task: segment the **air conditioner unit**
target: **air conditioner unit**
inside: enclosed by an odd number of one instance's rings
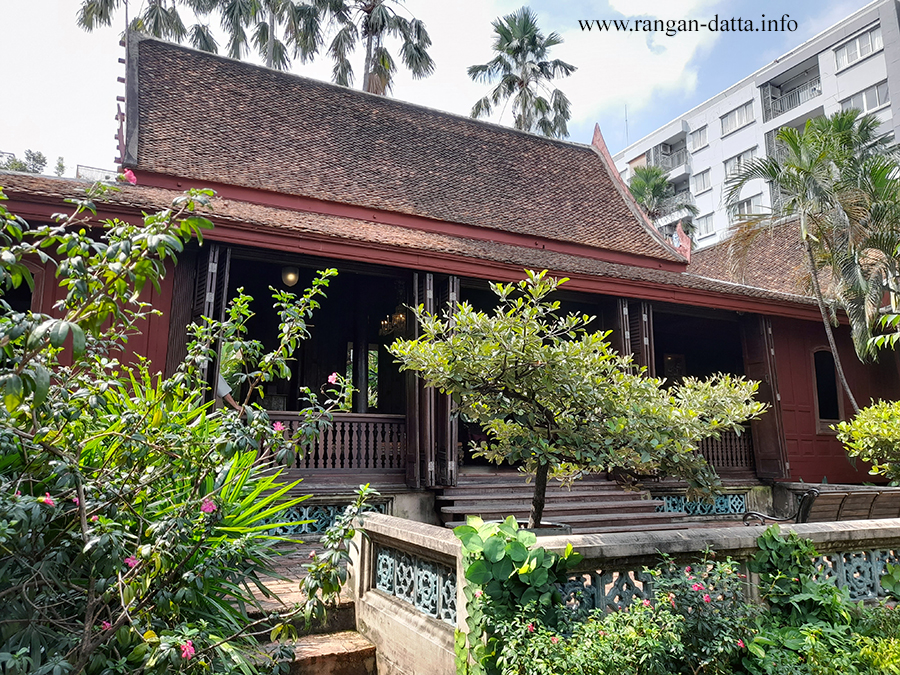
[[[670,155],[671,153],[671,145],[667,143],[661,143],[659,146],[660,150],[663,155]]]

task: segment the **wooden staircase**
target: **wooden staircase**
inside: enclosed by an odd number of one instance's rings
[[[570,525],[574,534],[672,529],[684,529],[696,524],[686,520],[689,514],[656,511],[663,501],[651,499],[648,490],[628,491],[603,476],[592,476],[576,481],[569,489],[552,480],[548,487],[542,521]],[[529,516],[533,492],[533,484],[527,482],[520,473],[461,473],[457,486],[445,489],[436,498],[436,508],[442,523],[449,528],[464,524],[467,516],[475,515],[487,520],[499,520],[513,514],[520,522],[526,522]]]

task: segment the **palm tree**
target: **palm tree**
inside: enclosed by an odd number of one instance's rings
[[[830,313],[825,303],[819,278],[819,268],[812,244],[822,242],[822,236],[830,227],[829,222],[839,204],[839,200],[833,142],[823,142],[827,136],[813,132],[809,121],[802,132],[789,127],[781,128],[775,136],[781,148],[779,155],[754,159],[743,164],[727,182],[727,202],[733,206],[739,201],[743,187],[753,180],[762,179],[771,185],[779,196],[769,214],[747,214],[736,220],[730,247],[733,259],[745,260],[751,244],[763,232],[771,230],[775,223],[783,219],[796,218],[811,285],[820,311],[839,380],[855,411],[860,411],[846,378],[834,338]]]
[[[220,48],[207,21],[217,15],[227,38],[226,52],[230,57],[240,59],[249,51],[251,41],[267,66],[283,70],[290,67],[289,47],[294,57],[305,62],[315,54],[322,41],[318,9],[306,3],[282,0],[147,0],[142,13],[132,18],[128,19],[128,0],[83,0],[77,16],[77,24],[89,32],[101,25],[111,25],[116,11],[124,4],[126,13],[126,23],[130,29],[179,43],[187,41],[193,48],[217,54]],[[179,4],[187,7],[187,15],[183,15]],[[283,41],[276,36],[279,30],[283,33]],[[194,23],[188,29],[185,19]]]
[[[399,15],[391,6],[398,4],[398,0],[310,0],[313,5],[338,28],[327,50],[334,63],[332,78],[335,83],[351,87],[353,80],[353,70],[349,57],[356,47],[360,36],[365,42],[365,54],[362,89],[370,93],[383,94],[390,92],[396,67],[393,56],[384,45],[384,38],[392,36],[401,39],[400,56],[403,63],[416,79],[427,77],[434,71],[434,62],[427,52],[432,43],[423,22],[414,18],[408,19]]]
[[[564,42],[559,34],[554,32],[545,37],[538,27],[536,15],[526,6],[492,22],[496,36],[493,45],[496,56],[486,64],[470,66],[467,72],[474,81],[497,84],[490,94],[479,100],[472,109],[471,116],[477,118],[488,117],[501,102],[505,105],[511,100],[515,128],[523,131],[538,132],[549,137],[563,138],[568,136],[567,123],[571,115],[570,102],[562,91],[550,88],[553,78],[569,76],[577,68],[560,60],[547,60],[549,49]]]
[[[433,73],[434,63],[427,51],[431,41],[423,23],[416,19],[405,19],[390,7],[395,0],[148,0],[142,14],[128,22],[127,16],[128,0],[83,0],[77,19],[79,25],[89,31],[100,25],[111,25],[116,10],[124,4],[129,28],[178,43],[185,41],[199,50],[217,53],[219,47],[207,21],[217,15],[227,36],[226,52],[231,58],[242,59],[252,45],[268,67],[286,71],[297,57],[304,63],[315,57],[324,43],[323,23],[330,20],[338,28],[328,48],[328,53],[334,61],[333,81],[344,86],[352,86],[353,75],[350,57],[361,35],[365,42],[363,89],[380,95],[389,92],[396,67],[393,58],[384,45],[384,37],[392,36],[401,38],[400,54],[403,62],[416,79]],[[196,22],[188,30],[178,6],[185,5]]]

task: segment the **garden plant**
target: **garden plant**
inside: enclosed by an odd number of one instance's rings
[[[163,211],[146,215],[138,225],[114,220],[96,225],[94,202],[114,187],[97,185],[52,224],[31,226],[0,205],[0,294],[32,284],[33,263],[47,264],[62,291],[51,315],[16,310],[0,296],[0,607],[0,671],[9,674],[62,675],[82,673],[253,672],[283,668],[281,651],[261,651],[257,640],[298,612],[317,617],[342,579],[332,575],[347,528],[337,531],[327,560],[314,561],[311,604],[273,616],[259,613],[280,538],[273,534],[287,510],[306,497],[287,498],[297,484],[285,482],[269,457],[289,462],[296,446],[329,421],[329,409],[347,385],[339,381],[322,404],[311,392],[297,438],[286,438],[252,396],[260,384],[285,375],[292,352],[309,333],[307,323],[335,271],[326,269],[301,296],[276,291],[273,298],[281,319],[278,345],[270,351],[245,337],[250,298],[239,292],[224,323],[208,320],[192,327],[187,357],[170,378],[153,373],[147,361],[125,357],[129,339],[152,310],[141,301],[142,291],[157,284],[191,238],[200,239],[211,223],[200,214],[209,203],[210,191],[192,190]],[[240,376],[248,391],[242,413],[212,407],[203,373],[219,340],[240,344],[245,366]]]
[[[526,279],[512,284],[491,284],[500,304],[493,313],[477,312],[465,301],[443,314],[429,313],[420,306],[414,310],[421,327],[418,339],[398,339],[389,349],[405,369],[415,371],[428,384],[452,395],[463,417],[480,425],[491,438],[474,449],[494,462],[519,463],[536,478],[529,527],[540,526],[548,477],[623,469],[638,475],[662,473],[688,481],[689,497],[712,495],[721,482],[698,451],[698,442],[726,430],[743,431],[742,424],[762,414],[766,405],[753,400],[758,384],[742,377],[722,374],[703,380],[687,378],[675,385],[637,371],[630,357],[620,356],[610,347],[608,331],[590,332],[589,327],[595,317],[579,314],[561,314],[559,302],[548,297],[567,279],[553,279],[544,272],[526,271]]]
[[[736,562],[709,551],[685,565],[663,555],[658,566],[643,570],[649,581],[631,603],[610,611],[585,609],[586,600],[576,593],[564,598],[560,591],[564,581],[584,569],[583,557],[569,546],[560,554],[539,548],[535,535],[519,528],[512,517],[500,525],[472,518],[454,531],[463,544],[467,630],[456,634],[457,673],[464,674],[509,675],[667,675],[671,674],[762,675],[900,674],[900,614],[884,603],[867,606],[849,601],[846,591],[819,577],[814,563],[815,547],[795,535],[783,536],[775,525],[758,538],[759,551],[749,564],[761,603],[753,604],[744,599],[751,581]]]

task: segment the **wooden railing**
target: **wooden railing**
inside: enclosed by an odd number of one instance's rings
[[[405,468],[406,448],[406,419],[404,415],[392,415],[336,413],[330,426],[321,432],[311,447],[298,449],[297,467],[303,469],[338,469],[401,469]],[[295,411],[268,411],[272,422],[280,422],[286,427],[285,434],[287,438],[293,436],[299,421],[299,413]]]
[[[751,435],[749,430],[745,430],[740,436],[730,431],[722,433],[719,438],[709,438],[701,442],[700,447],[702,453],[707,462],[718,471],[751,471],[755,468]]]

